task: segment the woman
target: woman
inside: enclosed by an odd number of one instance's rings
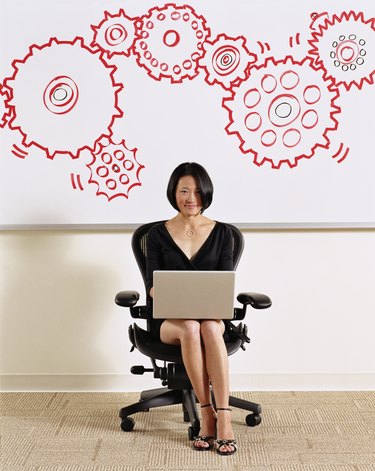
[[[213,194],[213,187],[210,177],[202,166],[196,163],[183,163],[174,170],[170,178],[167,189],[168,200],[177,211],[177,215],[164,223],[155,226],[149,231],[147,251],[147,293],[152,299],[153,293],[153,271],[165,269],[172,270],[233,270],[233,244],[231,231],[227,226],[203,216],[203,211],[211,205]],[[200,434],[193,442],[193,449],[200,451],[210,450],[214,445],[214,437],[216,432],[216,449],[219,454],[230,455],[236,452],[237,448],[233,433],[229,403],[229,383],[227,351],[223,337],[225,326],[221,320],[168,320],[153,321],[154,334],[160,337],[161,341],[168,344],[181,346],[184,365],[201,407],[202,416]],[[210,382],[215,396],[216,411],[211,403]]]

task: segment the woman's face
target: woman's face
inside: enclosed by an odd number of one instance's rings
[[[197,215],[201,212],[202,208],[202,204],[201,200],[200,189],[197,185],[196,181],[193,176],[188,175],[188,176],[181,177],[177,185],[176,192],[176,202],[180,212],[184,216],[193,216]]]

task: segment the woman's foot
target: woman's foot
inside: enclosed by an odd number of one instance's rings
[[[216,426],[216,414],[212,404],[206,404],[201,406],[202,421],[201,422],[200,435],[194,438],[193,444],[193,448],[198,451],[207,451],[213,448],[214,442]]]
[[[221,455],[231,455],[237,451],[237,446],[235,441],[234,436],[231,420],[230,408],[217,408],[217,432],[216,451]]]

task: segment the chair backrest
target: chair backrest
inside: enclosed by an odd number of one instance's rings
[[[147,238],[149,230],[154,226],[166,221],[156,221],[154,222],[147,223],[137,228],[133,234],[132,239],[132,249],[143,278],[144,283],[146,284],[146,270],[147,248]],[[244,239],[242,234],[238,228],[230,224],[225,224],[230,230],[231,228],[233,239],[233,255],[234,269],[236,269],[243,251],[244,245]]]

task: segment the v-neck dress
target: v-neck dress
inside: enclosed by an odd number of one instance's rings
[[[190,260],[176,243],[168,231],[164,223],[157,224],[149,231],[147,239],[146,289],[148,294],[153,285],[153,272],[156,270],[233,270],[233,239],[231,231],[224,223],[216,222],[210,234],[196,254]],[[160,327],[163,321],[162,319],[154,320],[151,321],[151,330],[154,335],[159,337],[160,333]],[[151,308],[152,300],[148,295],[148,304]]]

